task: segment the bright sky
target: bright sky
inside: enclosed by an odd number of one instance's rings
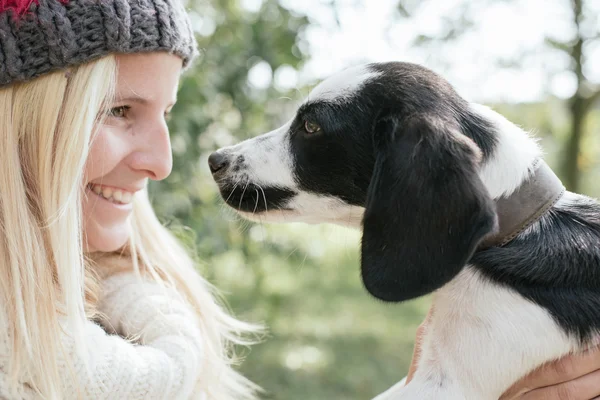
[[[458,16],[457,6],[468,0],[424,0],[414,17],[407,19],[394,19],[395,0],[337,0],[340,24],[338,28],[329,0],[281,0],[286,8],[304,13],[315,23],[307,30],[306,37],[312,59],[299,74],[289,67],[277,71],[274,78],[268,65],[259,64],[250,71],[250,83],[261,88],[275,79],[275,84],[285,87],[292,87],[323,78],[345,67],[362,62],[395,60],[417,62],[433,69],[445,77],[468,99],[481,102],[500,101],[533,101],[542,97],[545,91],[561,97],[569,97],[574,91],[574,76],[567,72],[558,72],[550,80],[543,70],[563,71],[567,68],[568,58],[542,51],[544,38],[548,35],[561,40],[568,39],[574,33],[570,21],[569,0],[528,0],[496,1],[490,6],[484,6],[486,2],[471,2],[479,5],[472,11],[478,22],[474,32],[465,36],[458,44],[446,45],[429,51],[410,46],[414,37],[420,33],[435,33],[441,29],[443,17]],[[586,50],[589,68],[585,72],[592,81],[600,84],[600,39]],[[524,65],[515,70],[499,69],[495,60],[502,58],[519,57],[520,53],[530,55],[521,59]],[[249,10],[257,10],[263,0],[242,0],[242,5]],[[600,1],[586,0],[590,11],[600,16]],[[592,21],[585,30],[598,32],[598,21]]]

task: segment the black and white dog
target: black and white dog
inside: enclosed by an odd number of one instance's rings
[[[408,385],[397,384],[376,399],[497,400],[510,385],[541,364],[599,343],[600,333],[600,204],[586,196],[564,191],[561,184],[541,159],[541,151],[535,139],[494,111],[462,99],[445,80],[429,70],[415,64],[392,62],[349,68],[323,81],[314,89],[289,122],[274,131],[213,153],[208,161],[225,202],[247,219],[271,222],[300,221],[362,227],[361,269],[364,286],[373,296],[386,301],[403,301],[434,292],[434,311],[416,374]]]

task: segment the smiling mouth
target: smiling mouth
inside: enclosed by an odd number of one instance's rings
[[[100,185],[90,183],[86,186],[90,191],[94,193],[103,199],[116,204],[121,205],[126,205],[131,204],[134,194],[130,192],[116,189]]]

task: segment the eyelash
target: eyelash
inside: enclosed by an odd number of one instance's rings
[[[121,118],[125,118],[126,116],[127,110],[128,112],[131,108],[132,107],[128,106],[124,105],[126,106],[121,106],[115,107],[109,110],[109,115],[110,117]],[[115,111],[122,111],[123,115],[116,115]]]
[[[120,106],[111,108],[108,112],[108,116],[110,117],[119,118],[125,118],[127,117],[127,113],[131,108],[131,106],[123,105],[125,106]],[[171,116],[171,111],[170,110],[164,112],[164,117],[166,121],[169,121]]]

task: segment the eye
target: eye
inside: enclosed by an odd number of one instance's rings
[[[306,121],[304,127],[304,128],[306,132],[311,134],[314,133],[321,131],[321,127],[317,124],[311,121]]]
[[[118,106],[120,107],[115,107],[109,110],[108,115],[111,117],[119,118],[123,118],[126,117],[127,112],[130,108],[130,106]]]

